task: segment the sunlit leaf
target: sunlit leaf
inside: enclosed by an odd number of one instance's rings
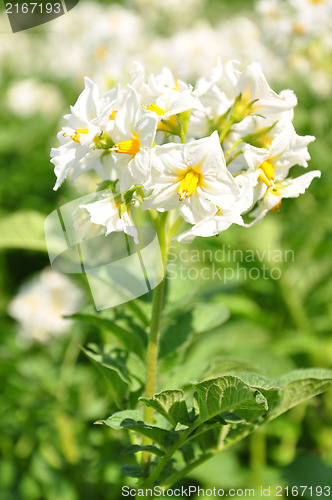
[[[46,216],[38,212],[30,210],[13,213],[5,217],[0,220],[0,248],[15,248],[47,252],[44,230],[44,223]]]
[[[184,396],[182,390],[167,390],[154,395],[152,399],[144,398],[140,398],[146,405],[153,408],[162,415],[175,427],[179,423],[185,424],[189,424],[189,418],[186,404],[184,400]]]
[[[150,425],[145,423],[143,417],[140,412],[132,410],[123,411],[117,412],[112,415],[106,419],[101,421],[95,422],[104,424],[112,428],[117,430],[124,429],[131,429],[138,433],[148,437],[153,441],[164,447],[168,437],[170,436],[170,432],[166,430],[156,426]]]

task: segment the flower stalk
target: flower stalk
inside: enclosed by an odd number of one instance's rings
[[[166,268],[168,249],[167,220],[167,213],[162,213],[155,224],[159,241],[162,259],[162,267],[161,271],[164,276],[161,282],[153,291],[152,306],[150,329],[147,350],[147,356],[146,360],[147,366],[147,372],[145,390],[145,397],[152,398],[156,391],[157,375],[157,367],[159,347],[161,315],[165,284],[166,282]],[[154,410],[150,407],[145,407],[144,421],[149,424],[153,423]],[[148,461],[150,454],[145,452],[143,455],[143,462],[146,463]],[[150,441],[146,437],[142,444],[146,444]]]

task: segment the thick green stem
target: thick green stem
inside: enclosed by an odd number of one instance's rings
[[[148,398],[152,398],[156,391],[158,351],[159,349],[160,325],[164,291],[166,280],[166,267],[168,248],[168,238],[166,230],[167,213],[163,213],[156,224],[156,228],[159,241],[162,258],[162,268],[160,271],[164,276],[161,282],[153,291],[152,308],[149,337],[148,341],[146,362],[147,368],[147,373],[145,389],[145,396]],[[144,422],[152,424],[154,412],[153,408],[145,407],[144,418]],[[149,457],[149,453],[144,453],[143,460],[145,463]],[[150,443],[148,438],[144,438],[144,444]]]
[[[152,311],[151,324],[147,349],[147,373],[145,397],[151,398],[155,392],[157,373],[157,364],[159,343],[160,325],[160,319],[165,282],[164,278],[161,283],[156,287],[153,293]],[[145,407],[145,423],[153,423],[153,409],[149,407]]]
[[[161,215],[157,230],[162,258],[162,267],[161,271],[164,275],[161,283],[153,290],[152,310],[149,337],[147,349],[147,366],[146,391],[146,397],[151,398],[155,392],[156,385],[157,367],[158,354],[160,330],[160,323],[164,290],[166,279],[165,267],[166,267],[168,243],[167,239],[166,228],[167,214],[165,213]],[[153,423],[153,409],[149,407],[146,407],[145,412],[145,422],[149,423]]]

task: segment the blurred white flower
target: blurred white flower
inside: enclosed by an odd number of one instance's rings
[[[257,16],[257,22],[260,29],[263,43],[272,51],[274,60],[279,60],[282,65],[282,72],[275,73],[274,77],[279,80],[284,81],[296,75],[305,76],[305,83],[314,93],[323,98],[327,97],[332,87],[331,68],[332,32],[332,0],[259,0],[255,5]]]
[[[54,271],[48,267],[21,287],[18,293],[10,303],[8,307],[8,311],[11,316],[19,322],[20,326],[19,333],[20,337],[28,343],[34,342],[47,343],[53,338],[65,335],[68,331],[71,325],[71,321],[62,317],[75,313],[79,309],[83,301],[83,295],[80,289],[77,288],[69,278]]]
[[[41,114],[48,118],[53,118],[58,116],[64,108],[64,101],[57,87],[51,84],[39,82],[39,81],[33,78],[28,78],[13,83],[9,88],[6,95],[6,101],[9,108],[13,113],[20,117],[24,118],[32,116],[36,114]]]

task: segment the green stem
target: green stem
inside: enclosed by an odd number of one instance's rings
[[[184,431],[181,437],[174,444],[160,461],[154,470],[149,477],[148,477],[144,486],[147,487],[154,484],[155,480],[157,480],[160,475],[174,454],[188,439],[190,435],[194,432],[201,422],[198,422],[195,424],[186,431]]]
[[[225,125],[222,131],[219,136],[220,145],[223,141],[226,136],[229,132],[232,125],[233,125],[233,121],[230,119],[229,118]]]
[[[242,153],[242,150],[237,151],[234,155],[233,155],[229,158],[228,158],[226,162],[226,166],[227,166],[238,156]]]
[[[169,236],[170,239],[174,237],[177,231],[180,227],[184,221],[182,217],[183,216],[179,216],[178,218],[171,227],[170,229]]]
[[[236,141],[226,152],[225,155],[224,154],[226,161],[227,159],[237,146],[243,141],[242,137]]]
[[[215,449],[208,453],[201,456],[193,462],[189,464],[183,469],[171,475],[162,485],[165,489],[169,488],[193,470],[197,467],[216,455],[232,446],[232,445],[245,438],[250,432],[250,430],[246,430],[235,438],[227,442],[227,444],[222,444]],[[158,476],[152,479],[152,473],[144,485],[145,489],[146,488],[153,484],[153,481],[158,478],[160,472],[158,472]],[[172,455],[166,454],[169,458],[162,468],[164,468],[167,463],[170,459],[174,453],[173,451]],[[181,441],[180,447],[183,443]],[[175,446],[171,449],[175,448]]]
[[[162,258],[162,269],[160,270],[164,275],[163,279],[157,287],[153,290],[152,309],[149,336],[147,350],[147,375],[145,389],[145,396],[148,398],[152,398],[156,391],[158,352],[159,348],[160,326],[163,298],[166,279],[166,266],[168,250],[168,237],[166,231],[167,213],[163,213],[158,220],[156,227]],[[152,425],[154,412],[153,408],[145,406],[144,421]],[[145,463],[149,457],[149,454],[145,453],[143,457]],[[143,443],[147,445],[150,441],[149,438],[144,438]]]
[[[72,378],[72,371],[74,370],[75,364],[79,355],[81,351],[81,346],[84,342],[84,335],[80,332],[73,332],[67,347],[64,354],[63,361],[58,374],[58,382],[56,388],[56,393],[58,401],[61,402],[65,401],[68,396],[68,387]]]

